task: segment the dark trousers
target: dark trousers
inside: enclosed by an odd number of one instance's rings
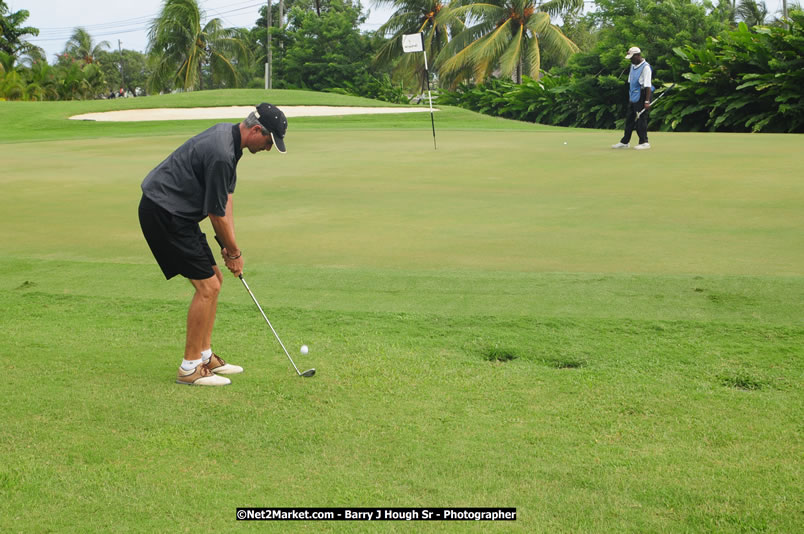
[[[639,140],[639,144],[648,143],[647,124],[650,111],[646,110],[637,120],[636,114],[644,108],[644,99],[640,97],[640,101],[636,103],[629,102],[628,112],[626,117],[624,135],[621,140],[624,145],[629,143],[634,129],[636,129]]]

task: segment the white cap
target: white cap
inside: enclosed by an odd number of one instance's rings
[[[624,57],[629,60],[633,55],[637,54],[641,54],[641,49],[637,47],[632,47],[628,50],[628,54]]]

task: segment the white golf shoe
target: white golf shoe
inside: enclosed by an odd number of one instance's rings
[[[176,383],[186,385],[211,386],[223,386],[228,385],[232,382],[227,378],[215,375],[208,367],[207,365],[202,363],[198,365],[195,369],[188,371],[179,366]]]
[[[203,362],[213,373],[217,374],[228,375],[241,373],[243,372],[243,368],[239,366],[227,363],[220,357],[213,353],[209,360]]]
[[[627,149],[631,145],[624,143],[619,142],[615,144],[610,148],[617,149]]]
[[[646,143],[639,144],[634,147],[637,150],[642,150],[649,149],[651,148],[650,144],[646,142]]]

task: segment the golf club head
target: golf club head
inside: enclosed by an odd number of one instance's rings
[[[316,371],[314,368],[312,369],[310,369],[300,374],[302,375],[299,376],[307,377],[311,377],[315,375]]]

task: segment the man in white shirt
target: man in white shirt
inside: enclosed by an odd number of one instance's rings
[[[634,148],[640,150],[649,149],[650,145],[648,141],[647,126],[653,88],[652,83],[652,70],[650,66],[642,57],[640,47],[631,47],[625,59],[630,59],[632,64],[629,75],[629,102],[624,134],[620,142],[614,144],[611,148],[628,148],[633,130],[637,131],[639,142]]]

